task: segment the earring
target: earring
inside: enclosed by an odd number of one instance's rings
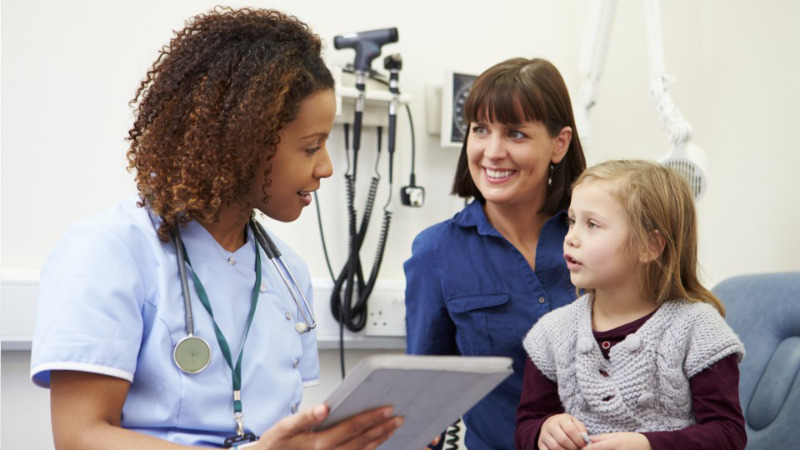
[[[552,178],[554,169],[554,165],[552,164],[550,164],[550,169],[547,182],[547,185],[550,186],[552,185]]]

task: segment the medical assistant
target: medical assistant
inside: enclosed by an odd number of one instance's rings
[[[419,234],[413,242],[411,258],[405,262],[406,290],[407,353],[414,354],[489,356],[507,356],[513,359],[513,374],[463,416],[467,431],[465,441],[467,448],[486,449],[513,449],[517,406],[519,402],[526,355],[521,343],[528,330],[541,316],[554,309],[572,302],[576,297],[563,256],[563,243],[567,230],[566,212],[560,212],[547,221],[541,230],[536,252],[535,271],[531,269],[525,257],[490,224],[479,202],[473,201],[451,219],[430,227]]]
[[[40,294],[31,361],[31,378],[38,386],[49,387],[51,370],[76,370],[126,379],[132,383],[122,411],[122,427],[185,445],[221,446],[225,438],[234,435],[232,373],[220,350],[210,314],[201,305],[193,282],[189,282],[194,320],[194,334],[205,339],[211,346],[211,364],[199,374],[182,373],[173,360],[173,346],[186,335],[184,305],[174,243],[160,241],[155,233],[161,221],[146,208],[137,207],[138,196],[132,196],[94,218],[72,226],[52,252],[41,273]],[[315,330],[301,334],[294,329],[300,312],[276,270],[260,248],[262,276],[255,315],[243,348],[241,397],[245,430],[258,436],[280,419],[298,411],[303,387],[319,383],[319,365]],[[246,244],[234,252],[223,249],[199,223],[191,222],[180,230],[192,266],[186,271],[195,271],[207,292],[216,322],[228,342],[235,361],[239,354],[255,281],[255,252],[258,247],[248,226]],[[308,267],[290,248],[272,236],[308,299],[313,297]]]

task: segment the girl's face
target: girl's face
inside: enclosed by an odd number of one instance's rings
[[[572,135],[571,129],[567,126],[555,137],[550,136],[544,124],[539,121],[511,125],[494,122],[471,122],[466,151],[471,177],[488,204],[540,204],[544,201],[550,164],[556,164],[564,157]]]
[[[633,287],[635,290],[638,259],[630,247],[630,229],[625,208],[610,192],[608,182],[600,181],[587,181],[574,189],[568,213],[569,229],[564,242],[564,255],[570,274],[571,281],[577,288],[616,291]]]
[[[275,155],[269,163],[272,169],[269,175],[270,183],[266,190],[269,200],[264,204],[262,188],[264,179],[257,175],[251,190],[251,204],[272,219],[287,222],[296,220],[304,207],[311,203],[311,193],[319,188],[321,179],[332,175],[332,164],[326,148],[326,143],[332,127],[336,110],[335,96],[333,90],[325,90],[312,94],[306,98],[301,105],[295,120],[287,124],[279,133],[280,140]],[[262,174],[267,164],[265,156],[256,174]]]

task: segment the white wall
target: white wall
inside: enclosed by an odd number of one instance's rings
[[[95,0],[2,1],[2,93],[0,264],[2,270],[39,270],[49,250],[70,223],[96,213],[134,189],[131,175],[125,171],[126,133],[133,117],[127,104],[157,51],[189,17],[214,5],[206,0],[112,2]],[[706,151],[710,163],[708,192],[700,203],[701,263],[709,286],[731,275],[754,272],[800,270],[798,232],[800,182],[795,174],[800,162],[800,136],[794,132],[800,117],[800,60],[796,57],[800,42],[800,3],[789,0],[667,0],[661,4],[666,70],[677,78],[671,95],[696,132],[694,142]],[[493,63],[512,56],[547,57],[560,68],[576,102],[581,79],[577,65],[589,0],[468,1],[462,0],[383,2],[358,0],[310,1],[253,1],[251,5],[278,8],[304,19],[328,42],[326,57],[332,66],[352,61],[352,51],[333,50],[332,36],[346,32],[397,26],[401,42],[384,47],[384,54],[402,52],[401,89],[411,97],[417,136],[417,183],[427,188],[424,209],[402,208],[396,189],[407,184],[410,160],[407,121],[401,116],[393,198],[394,221],[381,273],[384,280],[403,280],[402,263],[409,255],[411,239],[418,231],[455,213],[462,203],[448,195],[457,149],[441,149],[437,137],[425,134],[425,87],[440,83],[445,70],[479,73]],[[649,67],[641,2],[619,2],[606,67],[593,117],[593,145],[590,161],[621,157],[657,158],[668,150],[667,139],[648,97]],[[47,392],[21,397],[16,394],[32,389],[27,380],[27,354],[3,352],[2,387],[2,446],[19,449],[33,435],[32,448],[47,448]],[[336,130],[329,145],[337,173],[323,184],[320,199],[333,263],[342,265],[346,243],[343,184],[344,163],[342,130]],[[308,260],[314,277],[327,277],[313,208],[294,224],[273,227]],[[332,350],[323,352],[323,377],[338,380],[338,364]],[[363,153],[367,154],[375,134],[364,137]],[[371,155],[361,162],[364,183]],[[386,200],[385,186],[379,193],[379,206]],[[364,255],[370,255],[375,243],[365,245]]]

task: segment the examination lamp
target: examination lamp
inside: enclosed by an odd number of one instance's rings
[[[671,148],[658,162],[673,169],[685,177],[695,200],[699,200],[705,192],[707,185],[706,158],[704,151],[690,142],[692,137],[692,127],[675,105],[667,89],[675,80],[665,72],[659,6],[659,0],[644,0],[644,9],[647,28],[651,80],[649,96],[660,115],[662,123],[668,133]],[[587,22],[579,65],[579,69],[585,78],[580,90],[580,107],[576,113],[581,141],[587,156],[591,153],[593,143],[589,118],[591,109],[596,103],[597,88],[607,53],[616,5],[617,0],[595,0],[590,4],[591,8]]]
[[[673,169],[685,178],[688,183],[694,199],[699,200],[704,194],[707,186],[706,157],[704,152],[698,147],[690,142],[692,137],[692,128],[689,122],[682,115],[673,101],[668,91],[669,86],[674,82],[674,78],[667,74],[664,67],[664,61],[661,24],[658,0],[645,0],[644,9],[648,26],[648,37],[651,71],[650,99],[661,115],[662,123],[668,133],[672,146],[668,153],[659,159],[659,163]]]

